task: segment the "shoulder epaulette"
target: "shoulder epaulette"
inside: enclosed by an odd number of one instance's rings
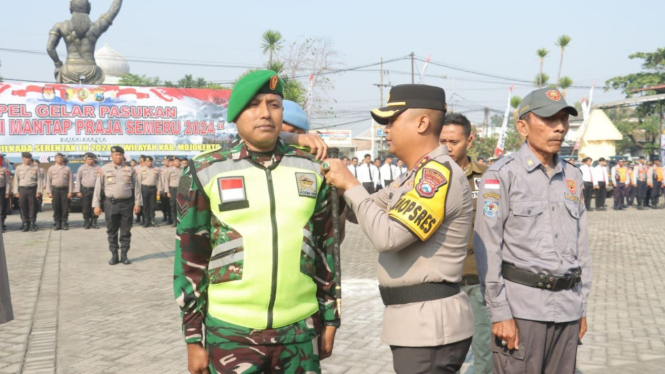
[[[488,168],[487,171],[498,171],[503,167],[514,160],[514,158],[512,155],[508,155],[501,158]]]

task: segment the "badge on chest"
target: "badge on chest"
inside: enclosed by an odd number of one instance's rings
[[[220,198],[221,202],[219,206],[219,211],[226,211],[245,208],[249,207],[249,202],[248,202],[245,188],[244,177],[223,177],[217,179]]]
[[[316,177],[314,173],[305,173],[297,172],[296,175],[298,194],[301,196],[316,198],[317,196],[317,182]]]

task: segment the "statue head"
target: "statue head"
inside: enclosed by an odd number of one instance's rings
[[[80,13],[90,14],[91,9],[91,5],[89,1],[87,0],[71,0],[70,3],[70,12],[73,13],[75,12]]]

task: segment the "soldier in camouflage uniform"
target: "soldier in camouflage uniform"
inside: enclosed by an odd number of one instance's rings
[[[186,166],[177,191],[177,223],[174,293],[182,312],[182,325],[188,349],[189,371],[193,373],[320,373],[320,360],[330,356],[336,330],[340,323],[337,307],[332,247],[334,243],[329,190],[320,173],[320,166],[312,157],[279,141],[278,136],[282,123],[282,82],[274,72],[265,70],[249,74],[235,85],[229,104],[228,121],[237,123],[239,135],[229,150],[217,150],[198,155]],[[202,344],[205,324],[205,349]]]

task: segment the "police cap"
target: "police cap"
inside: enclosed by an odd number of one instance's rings
[[[152,156],[145,156],[144,159],[146,161],[154,161]]]
[[[389,99],[386,107],[378,108],[371,111],[372,116],[376,122],[382,125],[387,125],[391,119],[395,118],[408,109],[412,108],[417,109],[429,109],[442,111],[445,113],[447,109],[446,102],[445,92],[442,88],[438,87],[420,84],[406,84],[393,87],[390,91]]]
[[[96,155],[95,154],[91,152],[87,152],[86,154],[85,152],[85,157],[88,158],[96,159]]]
[[[28,158],[32,159],[32,154],[29,152],[22,152],[22,157],[24,158]]]
[[[124,154],[125,152],[123,148],[119,146],[115,146],[111,147],[111,153],[120,153]]]
[[[520,117],[525,114],[531,112],[541,117],[550,117],[562,110],[566,110],[570,115],[577,116],[578,112],[573,106],[569,106],[562,95],[558,90],[551,88],[542,88],[531,92],[524,98],[518,108],[518,116]]]

